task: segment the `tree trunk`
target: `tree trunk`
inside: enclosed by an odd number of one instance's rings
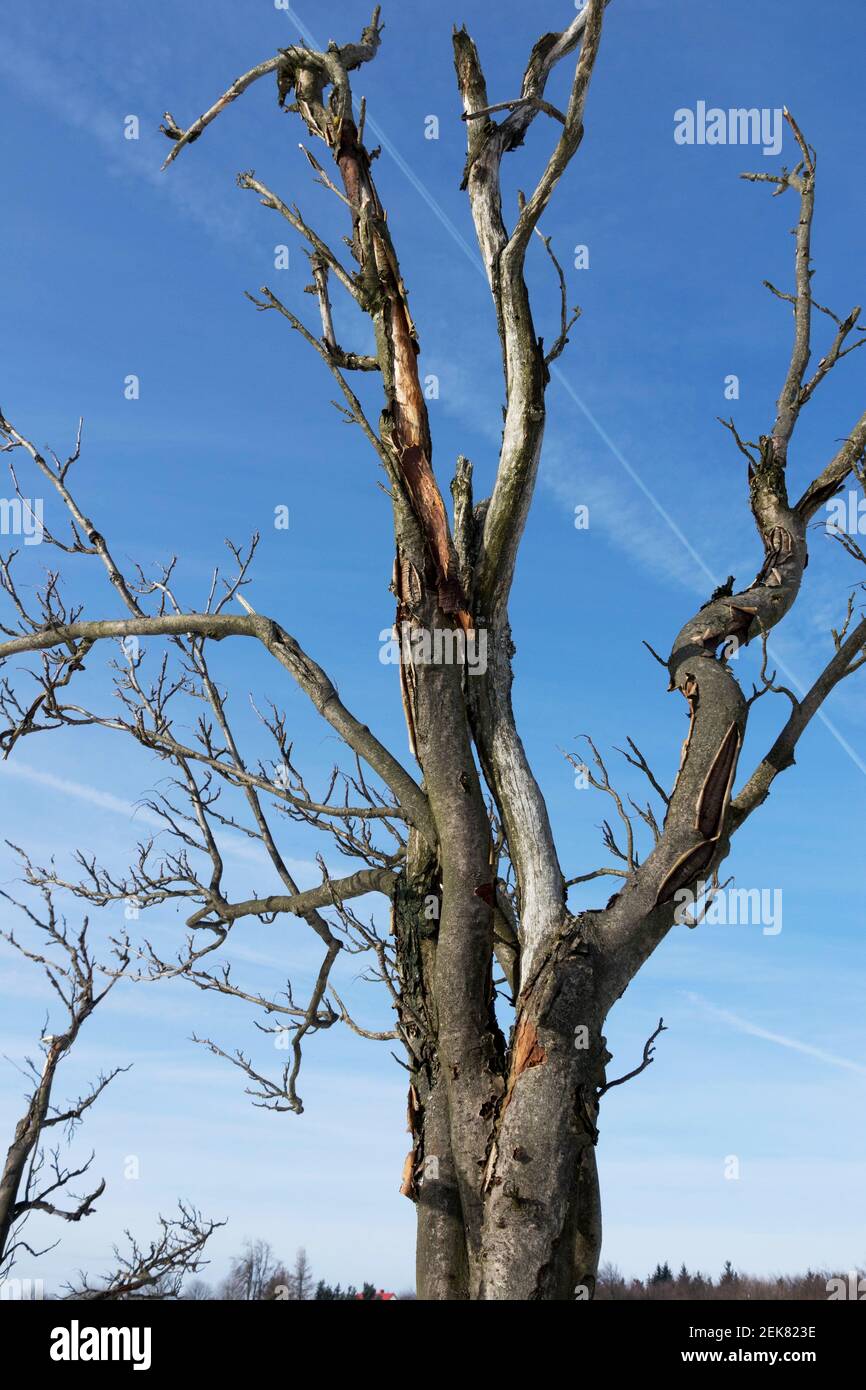
[[[68,1037],[49,1045],[42,1073],[30,1101],[27,1112],[17,1123],[14,1138],[8,1150],[0,1182],[0,1267],[6,1253],[11,1231],[20,1213],[19,1202],[28,1164],[38,1143],[49,1105],[54,1076],[59,1061],[69,1042]]]

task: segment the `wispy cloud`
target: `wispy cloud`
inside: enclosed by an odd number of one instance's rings
[[[69,779],[17,762],[4,761],[0,766],[0,776],[22,780],[88,803],[101,809],[148,825],[162,828],[163,822],[150,810],[90,785]]]
[[[645,511],[633,493],[598,467],[597,460],[573,451],[569,460],[554,440],[545,445],[540,478],[550,495],[572,513],[578,503],[589,508],[590,528],[598,527],[613,545],[627,552],[632,562],[663,580],[680,585],[697,595],[706,593],[709,582],[696,567],[689,553],[667,543],[660,544],[659,526],[647,526]]]
[[[140,179],[150,184],[160,196],[169,200],[183,216],[197,223],[212,237],[234,243],[243,235],[244,217],[242,201],[227,198],[224,185],[197,169],[188,170],[183,180],[172,180],[160,172],[166,143],[143,122],[138,141],[125,140],[123,124],[126,115],[137,113],[95,99],[93,90],[77,90],[69,75],[76,67],[71,57],[62,66],[41,50],[6,33],[0,46],[0,75],[26,98],[35,101],[43,110],[47,108],[63,123],[85,133],[102,151],[107,172],[112,176]],[[144,101],[143,90],[133,90],[126,94],[126,102]],[[145,110],[157,110],[148,99]]]
[[[789,1037],[764,1028],[729,1011],[718,1008],[696,993],[684,991],[685,997],[709,1016],[714,1017],[740,1032],[768,1041],[780,1046],[814,1058],[832,1066],[866,1076],[866,1065],[834,1054],[798,1039]]]
[[[166,830],[165,822],[146,806],[134,803],[86,783],[73,780],[18,762],[0,762],[0,777],[16,778],[78,800],[131,821],[161,830]],[[270,863],[264,850],[257,843],[229,834],[220,844],[221,852],[230,857],[264,866]],[[293,876],[316,883],[320,879],[317,866],[312,860],[287,858],[285,862]]]

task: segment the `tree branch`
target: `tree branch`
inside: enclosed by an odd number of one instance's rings
[[[654,1061],[655,1041],[663,1031],[668,1031],[663,1022],[663,1018],[660,1018],[658,1026],[644,1045],[643,1057],[641,1062],[638,1066],[628,1073],[599,1087],[598,1092],[599,1098],[612,1088],[625,1083],[642,1073]]]

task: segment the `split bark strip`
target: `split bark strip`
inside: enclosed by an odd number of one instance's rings
[[[527,1069],[541,1065],[546,1061],[546,1051],[539,1041],[537,1031],[530,1018],[523,1016],[516,1026],[512,1062],[509,1074],[508,1088],[502,1104],[502,1113],[508,1105],[517,1082]]]
[[[729,799],[740,746],[740,734],[736,724],[732,723],[708,772],[699,796],[696,821],[696,829],[708,840],[717,838],[722,829],[725,812]]]

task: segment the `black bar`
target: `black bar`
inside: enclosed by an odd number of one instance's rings
[[[650,1376],[678,1368],[701,1375],[706,1366],[773,1371],[796,1364],[818,1372],[823,1379],[860,1361],[866,1321],[855,1307],[866,1295],[856,1294],[822,1302],[776,1301],[598,1301],[591,1304],[561,1304],[549,1311],[524,1306],[520,1317],[542,1317],[541,1335],[554,1331],[567,1339],[556,1342],[557,1354],[573,1362],[576,1380],[586,1381],[587,1350],[606,1377],[632,1369]],[[60,1384],[78,1375],[90,1380],[102,1374],[217,1376],[239,1362],[255,1368],[256,1380],[286,1368],[288,1339],[302,1349],[305,1325],[318,1334],[322,1331],[312,1308],[299,1311],[294,1304],[203,1301],[68,1302],[0,1301],[0,1344],[4,1368],[26,1349],[28,1366]],[[448,1358],[450,1341],[439,1342],[441,1332],[461,1331],[464,1312],[443,1309],[417,1304],[406,1325],[398,1314],[355,1313],[348,1327],[327,1312],[325,1326],[339,1335],[326,1343],[329,1373],[344,1359],[357,1369],[370,1351],[358,1336],[371,1330],[409,1339],[416,1352],[422,1344]],[[498,1324],[494,1311],[473,1314],[472,1328],[496,1339],[501,1353],[514,1322]],[[391,1341],[377,1344],[388,1362],[396,1353]],[[93,1349],[104,1359],[87,1359]]]

